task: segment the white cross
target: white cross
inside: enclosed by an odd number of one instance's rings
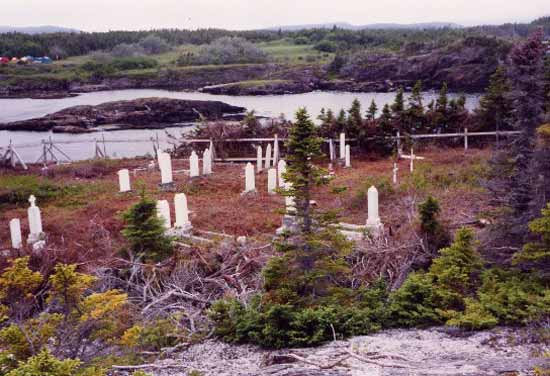
[[[422,160],[426,159],[424,157],[416,156],[412,147],[411,146],[411,151],[410,155],[401,155],[401,158],[410,160],[410,171],[413,172],[414,170],[414,160]]]
[[[35,205],[36,199],[34,195],[31,195],[28,200],[31,205],[31,207],[34,207]]]

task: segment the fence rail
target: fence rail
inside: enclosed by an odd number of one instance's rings
[[[159,138],[158,133],[156,137],[119,139],[109,139],[104,137],[85,140],[53,140],[51,136],[36,143],[29,143],[13,144],[11,140],[7,146],[0,146],[0,163],[8,164],[14,167],[18,164],[27,169],[26,165],[17,150],[19,149],[40,148],[40,154],[36,162],[46,165],[50,162],[60,163],[72,161],[69,155],[60,148],[64,145],[93,145],[94,158],[108,158],[107,144],[116,144],[151,143],[153,154],[156,155],[161,143],[173,145],[186,144],[209,144],[214,141],[207,139],[193,139],[170,137],[172,138]],[[401,154],[401,141],[406,139],[417,140],[449,138],[464,138],[464,149],[468,150],[468,140],[472,137],[478,137],[495,136],[498,142],[499,136],[512,136],[520,134],[520,131],[503,131],[469,132],[466,127],[463,132],[431,134],[419,134],[401,135],[398,131],[395,136],[385,137],[395,141],[397,149]],[[231,143],[248,142],[252,143],[265,142],[285,142],[287,138],[279,138],[276,134],[274,137],[254,138],[232,138],[221,140],[216,140],[215,143]],[[331,150],[335,148],[333,144],[338,143],[338,139],[325,139],[324,142],[331,144]],[[225,158],[226,161],[241,161],[252,160],[248,157],[242,158]],[[364,140],[377,140],[381,137],[369,137]],[[354,142],[356,139],[346,139],[347,142]],[[331,152],[331,159],[336,154]]]

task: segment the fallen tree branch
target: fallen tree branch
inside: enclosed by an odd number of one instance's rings
[[[300,356],[295,354],[289,353],[291,354],[287,354],[287,356],[307,364],[317,367],[321,369],[330,369],[335,367],[339,365],[350,357],[349,355],[342,358],[332,363],[330,363],[325,365],[316,363]]]

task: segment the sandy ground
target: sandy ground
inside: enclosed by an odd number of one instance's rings
[[[194,370],[205,376],[247,376],[258,375],[283,376],[316,375],[354,376],[417,375],[477,376],[486,375],[532,375],[535,366],[550,368],[550,359],[541,357],[542,352],[550,350],[549,345],[521,343],[524,332],[514,329],[500,328],[459,337],[444,332],[441,327],[428,330],[390,330],[367,336],[356,337],[346,341],[336,341],[317,348],[269,351],[246,345],[239,346],[210,341],[195,345],[171,359],[155,362],[155,368],[145,369],[153,376],[183,376]],[[340,364],[326,369],[321,368],[334,363],[340,359],[344,359]],[[306,360],[297,360],[290,358],[287,354],[294,354]],[[390,355],[394,358],[375,359],[377,355]],[[358,358],[373,359],[377,364],[368,363]],[[348,350],[359,357],[349,357]]]

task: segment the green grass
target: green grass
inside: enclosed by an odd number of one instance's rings
[[[269,54],[270,57],[276,62],[294,64],[307,62],[312,63],[327,63],[332,60],[334,54],[322,53],[314,49],[312,45],[294,45],[291,41],[284,39],[268,42],[258,43],[257,46]]]
[[[93,60],[93,53],[88,55],[76,56],[55,62],[51,65],[45,66],[36,66],[38,65],[0,67],[0,73],[7,76],[6,80],[0,81],[0,85],[7,85],[10,78],[28,77],[30,79],[60,79],[75,80],[79,78],[86,78],[88,74],[80,69],[82,65]],[[312,45],[296,45],[286,39],[260,43],[256,45],[268,54],[270,62],[290,65],[313,64],[328,64],[333,58],[334,54],[324,53],[315,50]],[[159,64],[158,68],[126,71],[119,71],[112,75],[115,77],[128,76],[156,75],[160,69],[169,68],[178,71],[207,71],[211,68],[215,70],[257,65],[253,64],[211,65],[193,66],[177,66],[176,62],[179,56],[188,53],[197,53],[201,47],[196,45],[180,45],[166,53],[147,56],[156,60]],[[250,82],[250,86],[259,84]]]

